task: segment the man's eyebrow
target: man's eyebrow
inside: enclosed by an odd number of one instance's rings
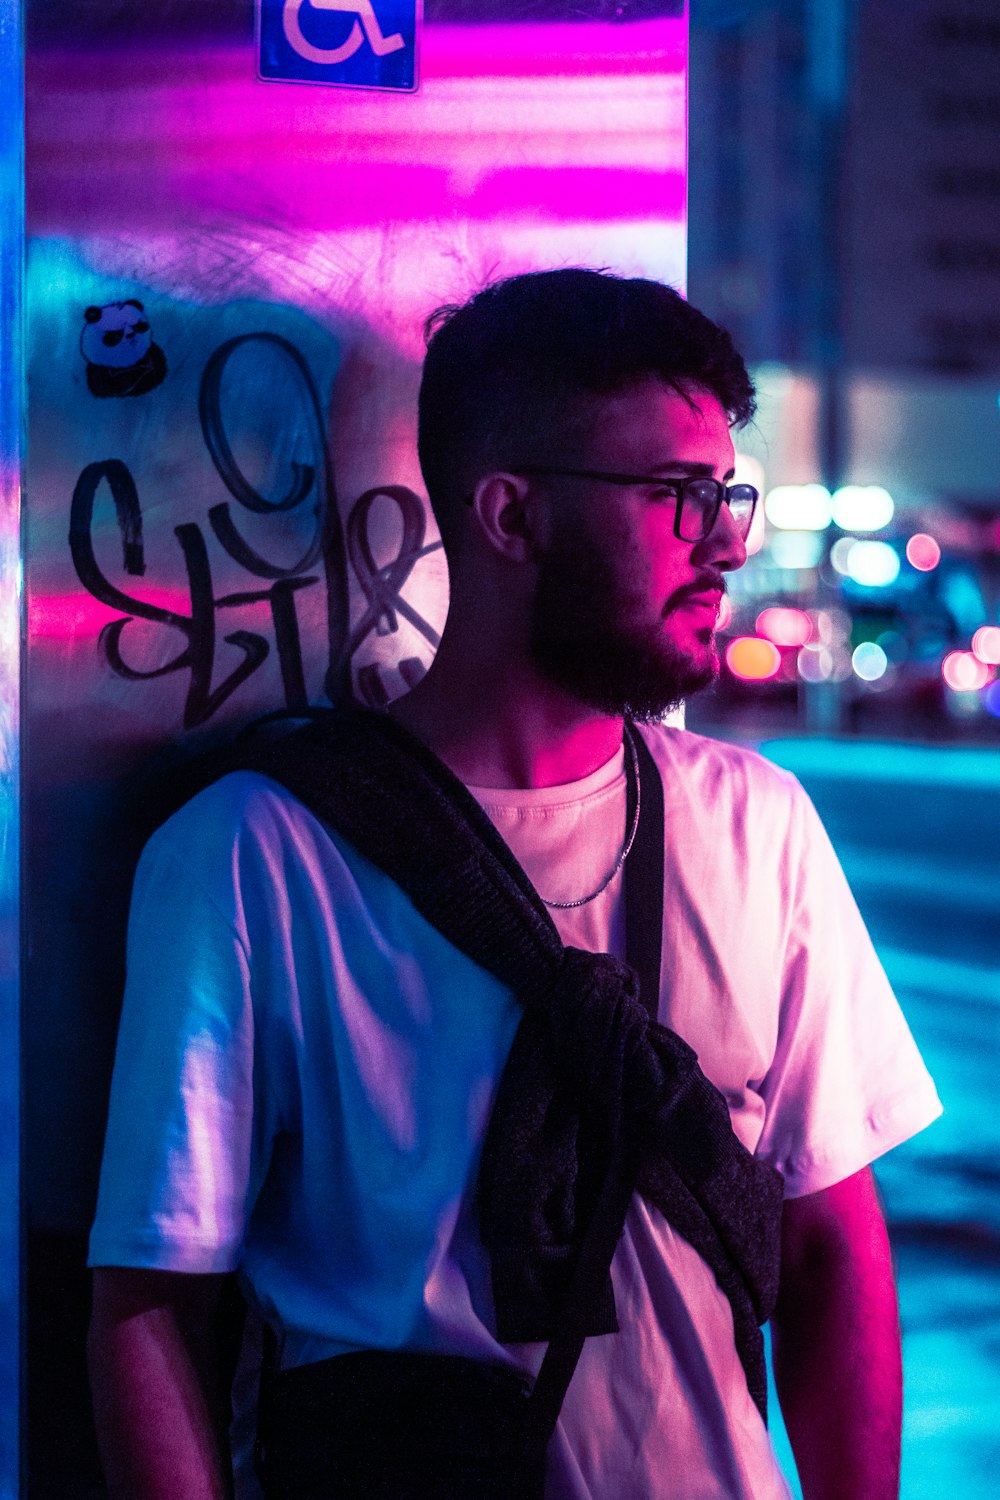
[[[651,475],[668,474],[680,474],[691,477],[714,477],[714,469],[712,465],[706,463],[676,459],[669,459],[651,467],[650,471]],[[724,483],[734,479],[735,470],[731,469],[724,475]]]

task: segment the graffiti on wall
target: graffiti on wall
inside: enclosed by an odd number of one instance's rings
[[[412,489],[392,482],[367,489],[353,501],[342,524],[318,391],[306,359],[290,340],[273,332],[255,332],[229,338],[210,355],[200,381],[197,409],[201,434],[217,478],[228,496],[208,508],[207,523],[186,519],[172,528],[187,583],[185,608],[169,607],[121,587],[99,563],[93,523],[99,498],[111,498],[121,545],[121,570],[127,579],[147,579],[140,486],[131,468],[118,456],[87,463],[76,482],[71,501],[69,539],[72,561],[81,584],[97,600],[120,614],[100,631],[99,648],[114,675],[135,682],[186,673],[183,728],[204,725],[260,667],[275,647],[285,706],[294,710],[308,704],[298,609],[300,593],[318,586],[325,590],[326,656],[323,691],[334,702],[350,689],[353,658],[369,637],[395,634],[402,617],[433,650],[439,634],[402,592],[418,560],[441,547],[440,540],[427,541],[425,504]],[[263,494],[240,465],[226,425],[224,395],[234,353],[266,350],[281,359],[301,403],[312,448],[307,461],[292,460],[284,494]],[[138,621],[176,634],[180,646],[165,660],[148,666],[130,656],[128,640]],[[356,671],[357,691],[370,705],[383,705],[389,696],[378,664],[367,662]],[[281,519],[292,516],[309,524],[305,545],[291,562],[278,560],[287,535]],[[262,604],[269,614],[269,635],[242,627],[226,630],[235,610]],[[217,591],[212,554],[238,566],[246,586]],[[274,550],[249,539],[244,523],[249,516],[272,519]],[[423,658],[410,654],[397,663],[402,682],[411,687],[425,671]],[[388,558],[382,545],[386,506],[395,510],[397,546]],[[364,599],[364,612],[352,624],[349,610],[351,574]],[[108,324],[107,309],[87,309],[88,328]],[[377,536],[373,523],[377,507],[382,514]],[[145,359],[150,342],[136,356]]]

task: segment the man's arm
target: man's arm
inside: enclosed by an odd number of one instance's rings
[[[902,1412],[902,1381],[898,1305],[887,1231],[871,1169],[866,1168],[831,1188],[785,1202],[782,1229],[782,1265],[779,1297],[772,1323],[774,1372],[781,1405],[806,1500],[898,1500]]]
[[[159,1271],[98,1268],[94,1274],[93,1312],[88,1341],[88,1357],[98,1437],[110,1496],[117,1500],[227,1500],[233,1492],[227,1439],[228,1391],[224,1388],[225,1366],[218,1336],[219,1309],[229,1278],[219,1275],[186,1275]]]

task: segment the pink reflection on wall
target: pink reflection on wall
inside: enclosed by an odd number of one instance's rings
[[[427,25],[424,35],[423,78],[474,76],[591,76],[596,72],[627,74],[683,72],[686,62],[687,22],[678,18],[661,18],[626,25],[606,23],[497,24],[465,27]]]
[[[131,229],[176,223],[175,214],[196,208],[199,217],[235,216],[263,227],[322,229],[413,219],[520,217],[600,222],[617,218],[683,220],[685,195],[685,24],[674,18],[630,24],[426,26],[422,90],[411,96],[262,83],[254,77],[252,47],[72,55],[42,54],[31,63],[30,95],[46,101],[45,111],[29,109],[33,227],[107,228],[113,205]],[[90,139],[97,148],[80,171],[80,141]]]
[[[107,624],[122,617],[122,611],[108,606],[82,591],[47,594],[32,591],[28,606],[28,639],[67,640],[75,637],[96,638]],[[146,587],[142,592],[143,601],[162,609],[187,617],[191,610],[191,596],[187,590]]]

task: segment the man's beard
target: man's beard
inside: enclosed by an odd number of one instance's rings
[[[712,683],[720,670],[711,630],[704,630],[699,651],[683,651],[670,636],[667,616],[688,594],[724,587],[721,576],[713,570],[672,596],[659,619],[641,621],[642,600],[628,588],[629,571],[623,559],[616,561],[581,537],[564,538],[538,558],[538,582],[533,606],[531,642],[532,660],[548,680],[598,711],[643,722],[658,720],[683,700]]]

